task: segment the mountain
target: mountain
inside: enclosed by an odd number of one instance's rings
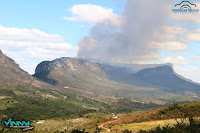
[[[153,68],[163,66],[168,66],[173,67],[173,64],[169,63],[163,64],[132,64],[118,63],[112,63],[112,65],[120,67],[124,67],[129,69],[130,70],[135,73],[140,71],[141,70],[149,68]]]
[[[87,61],[82,59],[76,58],[63,57],[52,61],[45,61],[40,63],[36,68],[34,76],[44,81],[58,86],[77,88],[83,93],[89,97],[92,95],[97,99],[102,99],[110,96],[125,97],[134,100],[149,102],[151,101],[155,103],[164,103],[176,101],[188,101],[195,100],[199,99],[200,86],[195,83],[185,79],[174,72],[172,64],[141,65],[133,65],[123,66],[101,64]]]
[[[193,97],[197,97],[197,93],[199,96],[200,92],[200,86],[191,81],[187,80],[184,78],[180,76],[175,72],[174,71],[172,67],[168,66],[159,66],[161,67],[150,68],[139,71],[136,75],[138,78],[144,81],[153,85],[161,86],[169,88],[174,88],[170,91],[178,93],[183,93],[187,94],[191,93]]]
[[[3,81],[6,82],[12,81],[13,82],[28,83],[26,84],[32,83],[34,79],[30,75],[21,69],[20,69],[19,65],[18,65],[10,58],[3,54],[1,50],[0,51],[0,76],[1,74],[0,80],[2,83]]]
[[[42,86],[45,87],[49,87],[52,86],[48,84],[37,80],[26,72],[20,68],[18,64],[16,64],[14,60],[3,54],[1,50],[0,51],[0,81],[0,85],[8,83],[17,84],[32,85],[38,87]]]
[[[121,67],[125,68],[130,71],[130,72],[135,73],[143,69],[149,68],[153,68],[161,66],[169,66],[173,67],[173,64],[169,63],[163,64],[136,64],[120,63],[113,63],[115,62],[109,63],[98,59],[90,58],[85,58],[83,59],[89,62],[104,64],[109,64],[113,66]]]
[[[107,74],[102,68],[103,67],[101,64],[89,62],[78,58],[69,58],[65,57],[63,58],[57,59],[53,61],[45,61],[39,64],[36,68],[34,76],[38,78],[39,79],[57,86],[61,86],[69,90],[73,90],[77,91],[83,95],[84,96],[100,100],[114,95],[118,95],[118,93],[127,93],[124,91],[132,91],[133,93],[132,86],[130,85],[122,84],[109,79],[108,75]],[[109,66],[104,66],[106,70],[107,68],[108,70]],[[123,88],[127,88],[126,90]],[[118,90],[118,92],[115,91]]]
[[[67,86],[71,84],[81,84],[82,87],[88,83],[93,82],[97,79],[100,81],[105,79],[105,74],[100,68],[98,64],[88,62],[81,59],[71,58],[59,58],[61,59],[57,59],[51,62],[47,61],[45,61],[41,63],[36,67],[35,74],[34,76],[39,78],[52,84],[59,84],[65,86]]]
[[[18,64],[16,64],[14,60],[5,55],[0,50],[0,108],[1,106],[0,115],[0,119],[6,117],[10,118],[31,120],[38,119],[45,119],[59,117],[78,117],[91,112],[120,112],[157,107],[157,104],[163,104],[181,101],[188,101],[199,100],[199,85],[189,80],[187,80],[175,73],[171,65],[153,65],[143,68],[139,72],[134,72],[128,67],[117,66],[90,62],[82,59],[65,57],[53,60],[54,61],[46,61],[42,62],[36,67],[35,74],[32,76],[20,68]]]
[[[107,107],[112,108],[111,106],[107,105],[91,99],[77,95],[76,93],[65,90],[61,87],[55,86],[39,80],[37,78],[33,77],[26,72],[20,68],[18,64],[16,64],[14,60],[3,54],[0,49],[0,120],[5,118],[9,118],[21,120],[32,120],[45,119],[59,117],[76,117],[97,110],[107,109]]]
[[[28,73],[21,69],[18,64],[16,64],[14,60],[5,55],[0,50],[0,120],[5,118],[9,118],[21,120],[37,120],[48,119],[58,117],[70,118],[79,117],[86,114],[90,113],[101,112],[99,113],[108,112],[124,112],[155,107],[159,106],[154,104],[149,104],[132,101],[129,99],[126,100],[122,98],[119,99],[111,96],[116,93],[113,89],[119,89],[124,87],[124,85],[118,83],[110,80],[106,77],[106,73],[101,69],[100,64],[91,63],[80,59],[62,58],[53,62],[44,62],[36,68],[36,73],[40,76],[45,78],[41,80],[28,74]],[[43,82],[43,80],[47,82]]]

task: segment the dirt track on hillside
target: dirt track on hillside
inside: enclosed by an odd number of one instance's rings
[[[106,125],[117,121],[121,118],[117,118],[119,119],[116,119],[103,123],[97,127],[103,129],[104,129],[109,132],[112,130],[106,127],[103,127]]]

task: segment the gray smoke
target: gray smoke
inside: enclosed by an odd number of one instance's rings
[[[128,62],[139,61],[150,60],[158,58],[156,54],[157,51],[148,47],[147,42],[155,39],[152,34],[159,29],[165,22],[168,14],[168,9],[164,0],[128,0],[126,5],[125,10],[122,16],[125,20],[124,26],[120,27],[114,27],[110,25],[97,25],[92,28],[89,35],[80,40],[79,45],[79,49],[78,56],[81,58],[94,58],[102,60],[107,62],[124,61],[130,61]]]

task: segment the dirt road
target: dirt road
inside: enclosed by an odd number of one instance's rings
[[[113,122],[115,122],[119,120],[121,118],[117,118],[119,119],[116,119],[103,123],[97,127],[103,129],[104,129],[109,132],[112,130],[106,127],[104,127],[104,126]]]

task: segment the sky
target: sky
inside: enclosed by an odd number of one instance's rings
[[[95,58],[110,62],[132,63],[134,64],[169,63],[173,63],[175,71],[187,78],[200,83],[200,14],[172,14],[173,5],[180,3],[182,0],[147,0],[139,0],[141,1],[133,0],[28,0],[0,0],[0,49],[7,55],[16,61],[20,67],[32,75],[37,65],[44,60],[53,60],[57,58],[66,57]],[[200,9],[200,3],[196,0],[189,1],[196,4],[198,9]]]

